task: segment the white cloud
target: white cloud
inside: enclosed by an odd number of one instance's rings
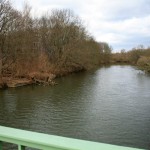
[[[85,24],[92,35],[94,35],[97,40],[109,42],[116,50],[118,49],[127,48],[141,44],[150,45],[150,40],[149,42],[150,36],[150,1],[148,0],[132,0],[130,1],[124,0],[75,0],[77,1],[71,0],[31,0],[28,2],[32,5],[33,9],[33,13],[37,15],[41,15],[42,13],[46,12],[55,8],[69,8],[71,9],[85,21]],[[23,0],[12,0],[16,3],[13,4],[19,9],[21,9],[21,3],[23,3]],[[136,45],[132,45],[131,43],[135,44]]]
[[[110,36],[108,36],[108,39],[112,39],[113,38],[109,38],[119,34],[119,35],[123,35],[121,39],[124,40],[126,40],[131,37],[128,36],[138,35],[141,36],[150,37],[150,15],[142,18],[133,18],[120,21],[104,21],[94,22],[94,19],[92,24],[91,22],[91,28],[96,35],[97,37],[98,35],[97,33],[101,32],[102,33]],[[119,37],[118,35],[118,39],[120,39],[120,36]],[[107,36],[104,35],[104,37],[107,37]],[[117,37],[113,37],[116,39]],[[98,31],[100,32],[96,32],[97,31]],[[126,35],[126,39],[125,37]],[[110,40],[109,42],[111,42]]]

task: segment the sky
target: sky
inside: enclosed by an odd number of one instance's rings
[[[109,43],[112,47],[114,52],[121,51],[119,50],[124,49],[129,50],[139,45],[143,45],[146,47],[150,46],[150,0],[129,0],[131,1],[125,0],[33,0],[27,1],[32,7],[32,12],[35,16],[39,16],[55,8],[60,9],[70,9],[83,20],[84,24],[89,32],[91,33],[98,42],[105,42]],[[23,5],[26,0],[11,0],[14,7],[20,10],[23,8]]]

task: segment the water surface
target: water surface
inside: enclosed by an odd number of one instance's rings
[[[17,128],[57,135],[82,139],[124,146],[128,146],[132,147],[150,149],[150,76],[146,75],[141,71],[137,70],[133,67],[129,66],[112,66],[110,67],[104,67],[93,71],[74,74],[57,79],[58,85],[54,86],[28,86],[0,91],[0,125]]]

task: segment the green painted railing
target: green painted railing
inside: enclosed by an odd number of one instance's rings
[[[69,138],[50,135],[39,133],[28,131],[17,129],[0,126],[0,150],[4,149],[2,145],[4,141],[5,142],[12,143],[18,145],[18,150],[25,150],[25,147],[36,148],[36,149],[47,150],[139,150],[135,148],[123,147],[113,145],[105,144],[94,142],[87,141]]]

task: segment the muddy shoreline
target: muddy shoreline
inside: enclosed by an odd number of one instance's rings
[[[23,86],[35,84],[48,85],[54,85],[56,84],[54,80],[56,77],[56,75],[55,74],[43,73],[33,72],[35,73],[31,73],[25,77],[9,77],[7,76],[1,77],[0,82],[0,89],[13,88]]]

